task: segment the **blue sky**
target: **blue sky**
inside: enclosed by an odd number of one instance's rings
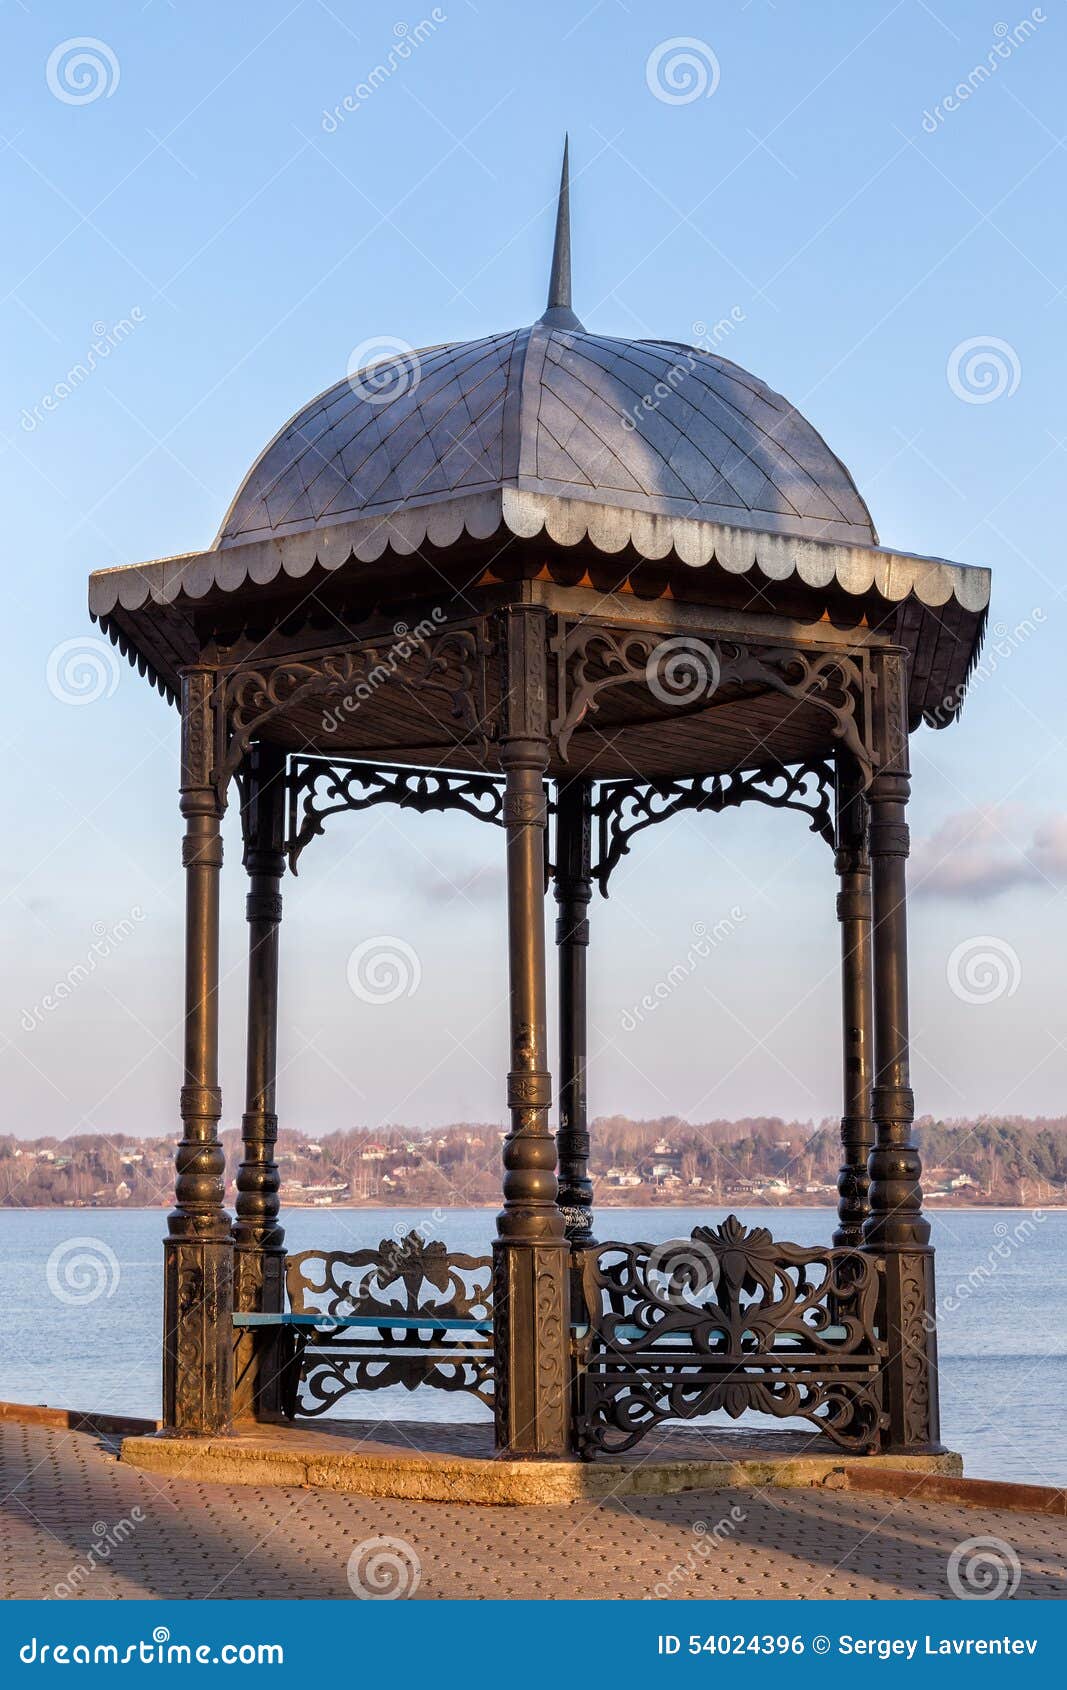
[[[543,308],[561,137],[571,133],[575,305],[599,332],[689,340],[737,307],[726,354],[791,398],[851,468],[886,544],[993,567],[995,650],[956,728],[914,741],[912,969],[918,1107],[938,1113],[1067,1113],[1063,948],[1065,906],[1064,571],[1058,544],[1065,466],[1064,7],[986,11],[970,3],[673,5],[519,6],[452,0],[438,8],[263,0],[256,6],[25,3],[5,6],[2,303],[5,356],[0,464],[5,486],[7,643],[0,695],[8,806],[0,878],[7,963],[0,1014],[5,1131],[172,1131],[176,1114],[182,901],[175,715],[127,669],[91,703],[73,702],[55,676],[88,639],[84,584],[89,570],[207,546],[248,466],[287,416],[344,373],[352,348],[378,334],[424,345],[529,323]],[[798,818],[752,811],[667,828],[635,845],[606,905],[593,908],[591,1102],[595,1113],[826,1116],[839,1109],[837,941],[830,856]],[[499,839],[488,828],[379,813],[333,825],[286,891],[282,1119],[310,1129],[502,1116],[505,1045]],[[244,923],[239,847],[230,821],[224,963],[226,1121],[240,1114]],[[351,947],[382,932],[404,938],[421,961],[418,992],[390,1006],[360,1004],[345,984]],[[737,910],[736,933],[635,1031],[625,1014],[685,955],[694,927]],[[685,39],[707,86],[696,98],[668,102],[655,67]],[[110,355],[62,398],[66,374],[118,325]],[[964,370],[968,342],[991,348],[985,388]],[[59,48],[91,37],[88,85]],[[980,965],[961,995],[961,956]]]

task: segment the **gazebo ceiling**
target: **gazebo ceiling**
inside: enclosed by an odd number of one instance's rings
[[[381,616],[451,581],[467,590],[533,577],[563,585],[768,611],[804,622],[873,629],[912,651],[911,715],[952,719],[979,647],[990,590],[989,571],[879,547],[869,512],[845,467],[805,418],[763,382],[706,349],[660,340],[612,338],[588,333],[571,310],[568,196],[564,166],[548,310],[533,327],[431,349],[357,373],[316,398],[285,425],[251,468],[209,550],[93,574],[89,611],[143,672],[173,696],[178,670],[212,642],[233,643],[245,628],[253,641],[313,599],[344,621]]]

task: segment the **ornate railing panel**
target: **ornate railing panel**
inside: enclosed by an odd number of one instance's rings
[[[492,1259],[451,1253],[438,1241],[427,1242],[414,1230],[401,1240],[383,1240],[377,1248],[350,1252],[305,1251],[287,1259],[287,1288],[292,1316],[317,1316],[312,1326],[297,1330],[287,1383],[287,1413],[308,1416],[322,1414],[350,1392],[400,1386],[410,1391],[421,1385],[471,1393],[487,1404],[492,1404]]]
[[[750,1409],[778,1417],[805,1417],[843,1448],[860,1451],[875,1449],[885,1420],[880,1379],[885,1350],[876,1331],[880,1262],[856,1250],[807,1248],[775,1241],[765,1228],[748,1229],[733,1215],[718,1228],[696,1228],[690,1238],[658,1245],[607,1243],[583,1253],[582,1288],[589,1327],[577,1340],[579,1449],[584,1456],[627,1450],[665,1419],[691,1419],[721,1409],[734,1419]]]

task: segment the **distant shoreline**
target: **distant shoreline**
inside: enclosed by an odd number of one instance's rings
[[[764,1210],[769,1214],[802,1210],[837,1212],[832,1202],[795,1202],[772,1204],[759,1200],[725,1200],[707,1203],[698,1199],[693,1201],[628,1202],[593,1203],[593,1211],[628,1210],[646,1212],[707,1209],[709,1213],[729,1213],[733,1209]],[[282,1204],[282,1213],[389,1213],[403,1211],[447,1214],[453,1212],[493,1212],[500,1207],[499,1201],[450,1205],[424,1202],[392,1202],[369,1200],[358,1202],[319,1204]],[[0,1213],[154,1213],[165,1214],[173,1205],[172,1199],[160,1204],[0,1204]],[[924,1213],[947,1211],[955,1213],[1046,1213],[1067,1212],[1067,1204],[1050,1202],[981,1204],[926,1200],[924,1204]]]

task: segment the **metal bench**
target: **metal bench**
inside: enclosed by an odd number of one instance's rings
[[[423,1385],[446,1391],[471,1393],[484,1403],[492,1404],[492,1258],[450,1253],[440,1241],[427,1241],[414,1230],[402,1239],[383,1239],[377,1248],[342,1253],[311,1249],[286,1259],[286,1283],[290,1310],[286,1315],[235,1315],[235,1325],[280,1325],[286,1336],[281,1388],[283,1410],[289,1417],[322,1415],[351,1392],[399,1387],[410,1391]]]
[[[690,1238],[657,1245],[606,1243],[582,1253],[582,1298],[590,1321],[586,1334],[576,1341],[578,1450],[586,1457],[627,1450],[663,1421],[692,1419],[722,1410],[734,1419],[750,1409],[779,1418],[803,1417],[839,1445],[858,1452],[876,1448],[885,1420],[882,1377],[887,1349],[876,1324],[883,1264],[876,1258],[852,1249],[811,1249],[774,1240],[765,1228],[748,1229],[733,1215],[718,1228],[695,1228]]]
[[[763,1227],[749,1231],[732,1216],[721,1226],[658,1245],[607,1243],[576,1252],[574,1317],[570,1327],[575,1389],[577,1449],[587,1457],[626,1450],[663,1420],[690,1420],[722,1409],[733,1418],[751,1409],[777,1418],[803,1416],[844,1448],[873,1448],[884,1421],[881,1380],[885,1349],[876,1324],[881,1262],[858,1251],[811,1249],[774,1241]],[[288,1313],[235,1313],[236,1329],[274,1328],[279,1336],[283,1410],[290,1418],[321,1415],[355,1391],[426,1385],[493,1403],[492,1258],[449,1253],[444,1244],[412,1233],[354,1253],[308,1250],[287,1260]]]

